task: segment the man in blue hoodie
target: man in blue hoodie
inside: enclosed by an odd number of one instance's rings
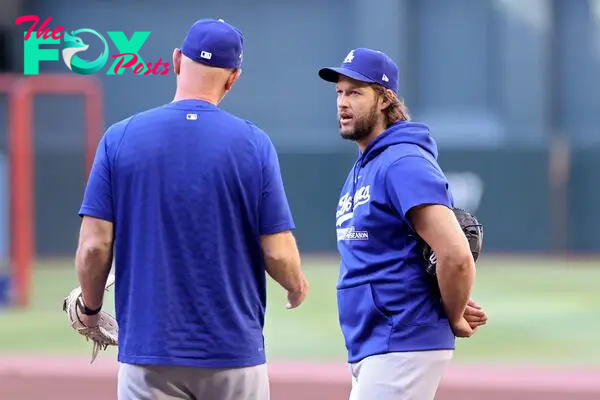
[[[211,400],[268,400],[270,396],[263,332],[266,303],[266,277],[267,273],[288,292],[288,310],[301,306],[307,293],[308,284],[301,269],[300,256],[292,232],[294,224],[284,189],[275,148],[267,134],[250,122],[231,115],[217,106],[241,75],[243,36],[237,28],[221,20],[204,19],[192,24],[181,46],[173,51],[173,65],[177,83],[174,101],[127,118],[112,125],[100,141],[79,213],[82,221],[75,267],[84,298],[79,317],[86,326],[97,326],[114,250],[115,260],[115,308],[119,331],[118,400],[182,399]]]
[[[384,53],[366,48],[357,48],[349,52],[339,68],[322,68],[318,74],[324,80],[336,83],[338,117],[341,137],[358,143],[359,155],[344,184],[336,213],[337,240],[341,261],[337,293],[340,325],[344,336],[353,378],[351,400],[391,399],[432,400],[455,348],[455,337],[470,337],[478,327],[486,322],[486,314],[470,299],[475,273],[475,266],[468,242],[452,210],[453,202],[446,177],[437,163],[437,147],[426,125],[410,121],[408,111],[397,95],[399,75],[397,65]],[[426,241],[437,255],[437,279],[425,273],[420,239]]]

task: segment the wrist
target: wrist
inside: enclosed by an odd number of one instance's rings
[[[97,308],[91,308],[86,305],[84,301],[82,296],[80,296],[77,301],[77,305],[82,314],[89,316],[92,316],[98,314],[102,309],[102,304]]]
[[[463,307],[462,311],[457,311],[456,307],[448,307],[447,304],[446,304],[442,302],[444,309],[445,312],[450,324],[454,325],[458,323],[462,320],[464,313],[464,309]]]

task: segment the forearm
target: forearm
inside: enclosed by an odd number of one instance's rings
[[[303,290],[304,282],[304,275],[301,269],[301,264],[299,254],[297,257],[275,258],[266,258],[266,268],[268,275],[289,292],[299,292]]]
[[[300,292],[304,290],[306,285],[306,281],[301,266],[301,260],[299,251],[294,236],[288,231],[275,234],[262,236],[261,241],[266,271],[272,279],[278,283],[285,289],[290,292]]]
[[[448,317],[451,322],[459,321],[463,314],[465,309],[470,298],[475,276],[475,267],[472,259],[468,257],[454,258],[449,257],[447,258],[439,258],[437,266],[437,277],[443,303]]]
[[[97,309],[103,304],[103,300],[105,289],[105,285],[111,268],[112,260],[112,246],[105,243],[82,243],[78,248],[76,255],[76,272],[79,283],[82,289],[82,295],[85,305],[92,309]]]

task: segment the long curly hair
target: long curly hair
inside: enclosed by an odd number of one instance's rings
[[[390,125],[399,121],[410,121],[411,117],[408,109],[404,102],[404,100],[399,98],[393,91],[389,90],[384,87],[380,85],[374,85],[374,89],[377,94],[385,99],[390,105],[384,110],[384,114],[386,119],[386,126],[390,126]]]

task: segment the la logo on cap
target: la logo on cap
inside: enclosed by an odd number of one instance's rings
[[[351,63],[354,57],[354,50],[351,50],[346,57],[343,62],[344,63]]]

